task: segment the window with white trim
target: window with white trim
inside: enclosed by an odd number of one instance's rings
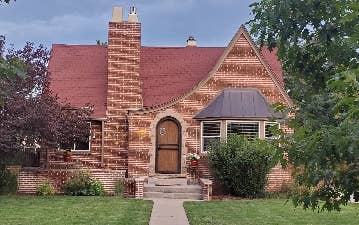
[[[278,138],[279,137],[275,136],[271,130],[274,128],[272,127],[277,127],[278,130],[279,128],[279,123],[275,122],[265,122],[265,139],[269,140]]]
[[[259,137],[259,122],[253,122],[235,121],[227,121],[227,136],[232,134],[236,134],[245,136],[250,140],[252,140]]]
[[[221,122],[219,121],[204,122],[206,121],[202,122],[202,151],[206,152],[211,143],[215,141],[220,141],[221,135]]]

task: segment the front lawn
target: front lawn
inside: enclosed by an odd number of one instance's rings
[[[152,208],[153,202],[133,199],[125,199],[110,197],[74,197],[66,196],[44,197],[28,197],[6,196],[0,196],[0,225],[69,225],[88,224],[99,225],[104,224],[108,225],[112,224],[135,225],[148,225]]]
[[[337,225],[351,224],[355,225],[359,224],[359,204],[351,204],[343,208],[341,212],[325,212],[319,213],[309,210],[305,211],[300,208],[294,208],[291,202],[284,203],[287,200],[269,199],[264,200],[241,200],[219,201],[197,202],[185,202],[184,204],[187,215],[191,225],[237,225],[241,224],[250,225],[255,224],[266,225],[270,224],[275,225],[283,224],[288,225],[304,224]]]

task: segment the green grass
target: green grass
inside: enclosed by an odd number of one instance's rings
[[[148,225],[153,203],[152,201],[147,201],[131,199],[124,199],[112,197],[75,197],[65,196],[43,197],[28,197],[6,196],[0,196],[0,225],[70,225],[87,224],[100,225],[104,224],[108,225],[112,224],[123,225]]]
[[[250,225],[254,224],[265,225],[277,225],[281,224],[286,225],[297,224],[330,225],[359,224],[359,204],[350,204],[342,208],[342,211],[338,212],[322,212],[320,213],[309,210],[304,210],[301,208],[294,208],[290,201],[286,203],[286,200],[280,199],[267,199],[263,200],[237,200],[219,201],[197,202],[185,202],[184,204],[187,215],[191,225],[237,225],[241,224]]]

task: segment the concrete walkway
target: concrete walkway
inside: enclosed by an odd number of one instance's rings
[[[183,205],[183,201],[185,200],[177,199],[150,199],[154,201],[154,205],[152,211],[149,225],[189,225],[189,224]]]

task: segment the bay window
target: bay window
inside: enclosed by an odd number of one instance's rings
[[[202,145],[202,151],[206,152],[211,142],[215,141],[219,141],[221,137],[221,122],[219,121],[211,121],[209,122],[202,122],[202,139],[201,137]]]
[[[245,136],[249,139],[252,140],[256,138],[259,138],[259,122],[235,121],[227,121],[227,136],[232,134],[236,134],[240,135]]]

